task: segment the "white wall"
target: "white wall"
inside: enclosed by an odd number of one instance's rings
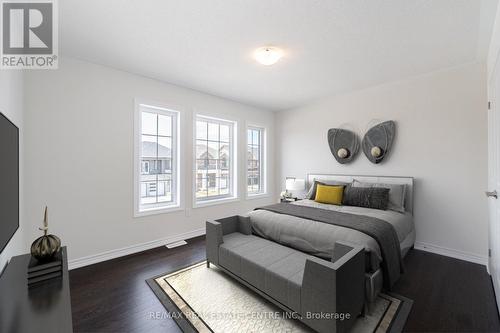
[[[269,136],[274,137],[274,114],[220,98],[120,71],[68,58],[62,58],[58,71],[31,71],[26,74],[26,115],[25,119],[26,143],[26,218],[37,223],[41,220],[44,204],[49,205],[49,222],[50,232],[60,236],[63,243],[68,246],[69,258],[73,266],[91,262],[80,259],[112,250],[111,256],[128,253],[116,250],[161,239],[174,239],[177,235],[188,236],[203,232],[206,220],[245,212],[256,206],[272,202],[274,186],[270,186],[271,196],[261,199],[245,200],[243,188],[245,181],[244,168],[239,169],[240,201],[209,207],[192,209],[192,192],[188,190],[184,192],[186,210],[139,218],[133,218],[133,141],[134,97],[182,107],[185,122],[182,136],[186,149],[186,157],[183,178],[185,189],[192,189],[192,119],[194,111],[238,121],[239,135],[239,165],[244,166],[245,132],[245,122],[267,125]],[[268,167],[269,184],[275,184],[273,164],[274,148],[271,141],[268,150]]]
[[[21,254],[27,251],[27,247],[25,244],[25,220],[23,214],[24,204],[22,199],[23,195],[23,137],[24,133],[23,118],[23,76],[21,71],[13,71],[4,70],[0,72],[0,111],[5,115],[19,128],[20,146],[20,226],[15,234],[4,250],[0,255],[0,272],[12,256]]]
[[[37,226],[41,220],[44,204],[49,206],[51,232],[60,236],[69,249],[69,257],[74,266],[105,258],[92,256],[106,253],[111,257],[141,248],[133,245],[148,243],[152,246],[181,237],[203,232],[205,220],[247,211],[256,206],[272,202],[282,188],[284,176],[304,177],[308,173],[335,173],[412,176],[416,178],[415,215],[418,242],[483,260],[487,252],[487,208],[484,193],[487,183],[486,71],[484,65],[471,64],[343,95],[330,97],[300,108],[274,114],[220,98],[120,71],[64,57],[58,71],[31,71],[25,75],[25,206],[25,220],[30,222],[27,241],[38,237]],[[244,151],[244,124],[248,122],[267,125],[269,131],[268,170],[271,197],[245,201],[242,185],[239,192],[240,201],[223,205],[192,209],[191,191],[185,191],[185,211],[138,218],[133,218],[133,123],[134,101],[135,97],[181,106],[185,112],[184,141],[187,148],[184,181],[186,190],[192,188],[191,170],[192,118],[194,112],[210,113],[239,121],[240,132],[239,151]],[[398,132],[391,156],[382,165],[372,165],[361,153],[351,165],[339,165],[330,153],[326,140],[327,129],[346,123],[353,125],[362,134],[371,119],[396,120]],[[244,184],[244,173],[240,171],[239,184]],[[244,154],[239,154],[239,164],[244,165]]]
[[[491,38],[488,51],[487,61],[487,65],[488,79],[490,79],[493,73],[494,67],[497,61],[497,59],[500,53],[500,6],[497,6],[493,28],[493,30],[491,34]]]
[[[453,254],[486,263],[488,242],[487,201],[484,192],[487,187],[487,144],[486,71],[484,65],[470,64],[459,67],[339,96],[334,96],[303,107],[278,113],[276,120],[277,130],[276,142],[282,143],[278,152],[277,185],[283,188],[282,180],[287,176],[305,177],[307,173],[328,173],[374,175],[414,176],[416,180],[415,193],[415,217],[417,241],[421,245],[430,245],[444,253]],[[390,157],[382,164],[373,166],[361,152],[352,164],[339,165],[330,152],[326,139],[328,129],[348,123],[358,128],[361,137],[372,119],[397,121],[397,135]]]

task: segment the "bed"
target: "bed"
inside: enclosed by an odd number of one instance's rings
[[[299,250],[306,253],[328,260],[332,258],[335,241],[345,241],[358,244],[364,247],[366,256],[367,290],[367,299],[373,299],[382,287],[383,274],[380,268],[383,263],[383,258],[379,242],[367,234],[347,227],[320,222],[306,218],[279,213],[263,209],[259,209],[249,213],[253,233],[259,236]],[[413,177],[396,177],[341,175],[309,174],[307,178],[308,187],[312,185],[315,180],[324,182],[333,181],[351,183],[355,180],[365,183],[392,184],[405,184],[405,199],[404,212],[349,206],[339,206],[319,203],[312,200],[300,200],[286,205],[315,208],[328,211],[346,213],[353,219],[369,217],[387,222],[394,227],[401,252],[401,257],[405,256],[414,243],[415,239],[415,229],[413,219]]]

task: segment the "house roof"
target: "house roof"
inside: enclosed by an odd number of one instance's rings
[[[142,146],[142,155],[145,157],[155,157],[156,159],[157,153],[157,146],[158,148],[158,156],[165,157],[171,157],[171,149],[162,145],[158,144],[154,142],[143,141]]]

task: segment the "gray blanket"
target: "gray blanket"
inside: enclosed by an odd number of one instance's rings
[[[399,278],[403,270],[403,265],[401,255],[400,245],[397,234],[393,226],[387,222],[373,217],[337,212],[323,209],[301,206],[292,205],[284,203],[256,208],[256,210],[265,210],[280,214],[284,214],[353,229],[361,232],[371,237],[376,240],[380,248],[383,261],[381,265],[384,275],[384,287],[389,290]]]

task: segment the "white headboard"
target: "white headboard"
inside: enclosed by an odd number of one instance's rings
[[[414,181],[413,177],[384,176],[349,175],[329,174],[307,174],[307,188],[309,188],[315,179],[319,181],[323,180],[328,181],[337,181],[350,183],[355,179],[361,182],[375,183],[398,184],[406,184],[406,210],[413,214],[413,193]]]

